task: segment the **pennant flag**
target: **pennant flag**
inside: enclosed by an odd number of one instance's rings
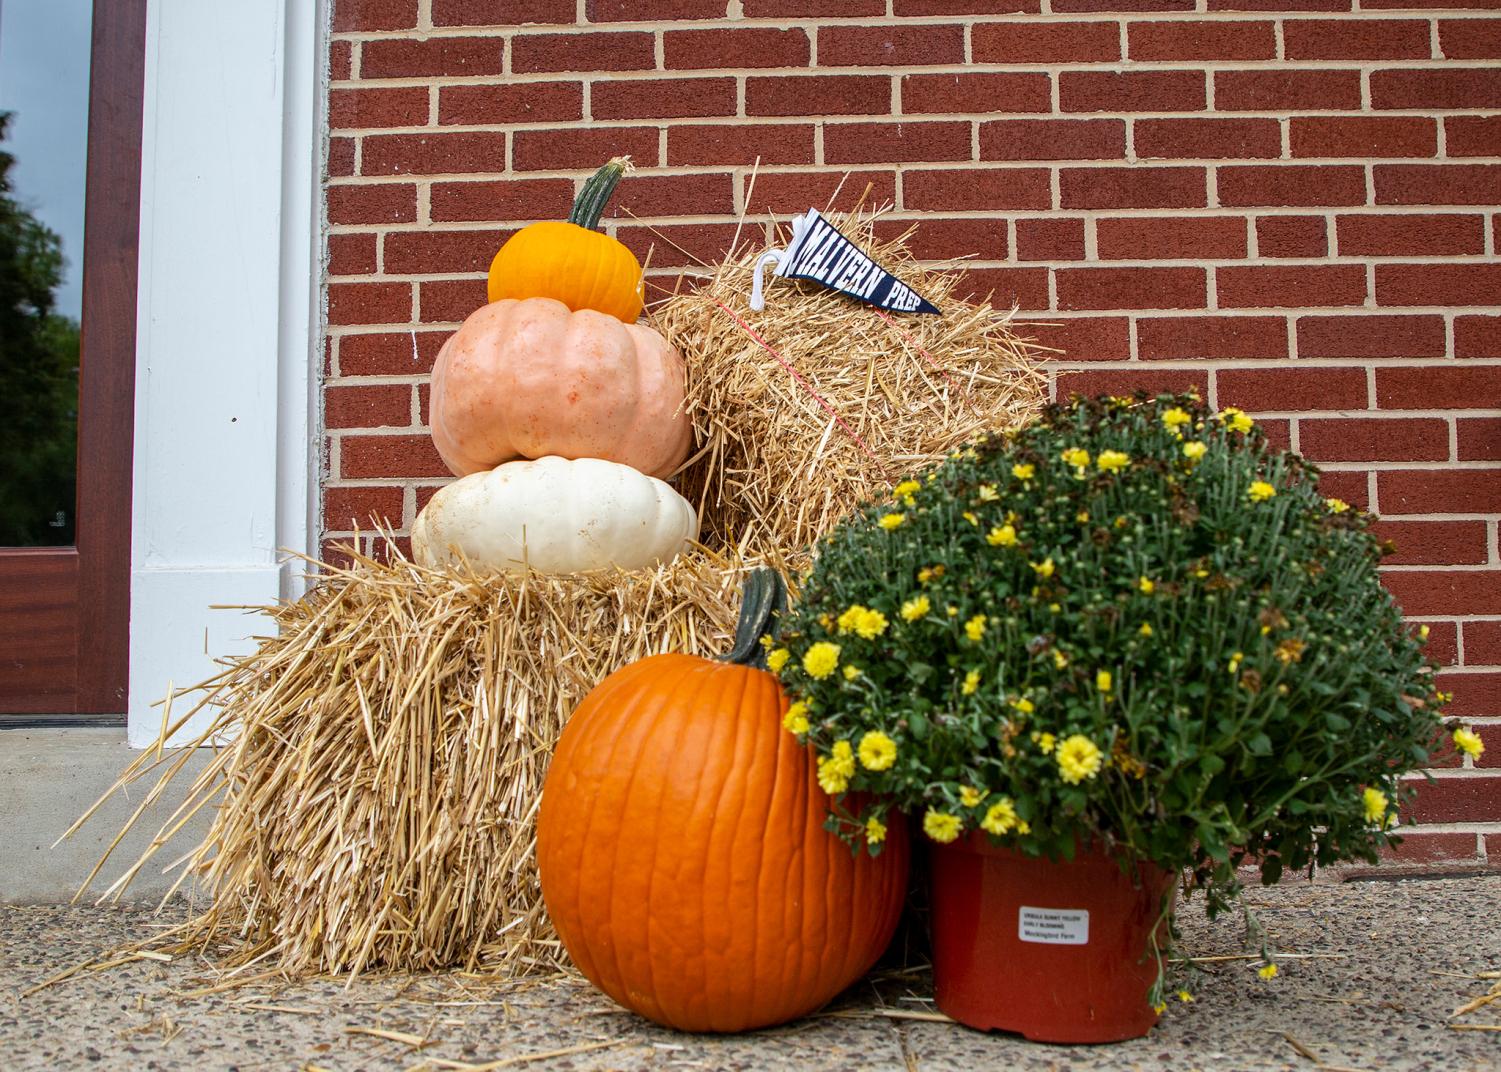
[[[761,273],[766,265],[775,264],[774,276],[809,279],[880,308],[898,312],[939,314],[939,309],[888,272],[840,232],[815,209],[810,208],[807,214],[792,221],[793,237],[786,249],[768,251],[757,264],[750,306],[758,312],[765,307]]]

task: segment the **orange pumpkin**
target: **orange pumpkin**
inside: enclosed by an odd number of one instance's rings
[[[629,158],[620,157],[604,165],[584,185],[575,202],[568,222],[543,221],[526,226],[505,242],[492,260],[488,280],[488,300],[492,302],[507,298],[550,297],[560,301],[573,310],[592,309],[631,323],[639,317],[643,306],[643,273],[639,260],[618,240],[594,230],[604,207],[622,175],[630,169]]]
[[[570,459],[595,458],[627,465],[651,476],[666,478],[686,459],[691,442],[691,421],[683,410],[685,371],[681,357],[657,331],[591,310],[573,311],[550,297],[496,301],[474,312],[440,350],[433,372],[429,422],[434,443],[448,468],[458,477],[490,469],[510,460],[555,455]]]
[[[817,782],[814,757],[780,726],[788,703],[774,675],[748,664],[762,653],[759,638],[781,589],[779,576],[764,570],[751,581],[734,651],[726,663],[680,654],[654,655],[615,672],[585,698],[561,735],[543,790],[537,837],[537,859],[546,907],[570,958],[587,977],[616,1001],[659,1023],[687,1031],[739,1031],[779,1023],[814,1011],[865,974],[887,945],[898,920],[906,887],[909,845],[901,817],[893,813],[881,855],[851,849],[823,827],[829,802]]]

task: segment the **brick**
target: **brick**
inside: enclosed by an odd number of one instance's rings
[[[1008,228],[1005,219],[993,216],[947,219],[926,219],[918,221],[915,229],[913,220],[891,219],[877,221],[875,235],[882,240],[893,240],[912,229],[907,245],[912,255],[922,260],[949,260],[970,257],[988,261],[1005,259],[1009,252]]]
[[[405,427],[411,425],[412,384],[388,384],[362,385],[326,386],[323,393],[325,426],[331,428],[356,428]]]
[[[1134,61],[1195,61],[1272,59],[1276,57],[1276,34],[1271,20],[1238,22],[1189,20],[1166,22],[1131,22],[1128,27],[1128,57]]]
[[[1345,471],[1333,472],[1327,471],[1320,474],[1318,481],[1318,489],[1322,495],[1340,498],[1360,509],[1369,509],[1368,475],[1366,471]]]
[[[1229,207],[1270,206],[1343,206],[1363,205],[1366,200],[1365,169],[1359,166],[1274,164],[1270,165],[1241,165],[1221,167],[1216,173],[1219,204]]]
[[[1205,109],[1207,102],[1206,78],[1203,71],[1063,71],[1059,76],[1059,108],[1065,112],[1110,112],[1199,111]]]
[[[504,41],[499,38],[473,37],[435,37],[422,40],[411,38],[382,39],[363,42],[361,49],[361,79],[452,77],[503,74]]]
[[[1488,536],[1486,523],[1482,521],[1382,521],[1374,526],[1374,532],[1380,539],[1392,541],[1397,551],[1383,559],[1385,565],[1482,565],[1488,560]],[[1436,655],[1437,643],[1430,637],[1430,655]]]
[[[1454,321],[1455,356],[1462,358],[1501,358],[1501,316],[1488,315],[1457,316]]]
[[[602,127],[585,129],[572,128],[549,130],[518,130],[512,136],[512,164],[517,171],[585,169],[592,172],[603,161],[617,155],[630,155],[638,166],[650,167],[657,163],[658,131],[651,127]],[[498,170],[493,168],[472,170]]]
[[[1097,221],[1097,249],[1100,260],[1201,259],[1243,258],[1247,251],[1247,227],[1244,219],[1237,217],[1158,217],[1137,216],[1125,218],[1108,218]]]
[[[1025,113],[1045,113],[1051,110],[1051,79],[1046,73],[966,73],[949,74],[914,74],[901,78],[902,111],[907,114],[925,114],[950,112]]]
[[[664,175],[633,175],[619,186],[604,213],[604,218],[659,217],[694,215],[731,215],[734,211],[734,178],[728,171],[723,172]]]
[[[1501,672],[1470,672],[1446,671],[1438,676],[1438,683],[1441,689],[1452,693],[1454,698],[1445,708],[1445,714],[1458,717],[1489,716],[1501,714]]]
[[[669,70],[685,69],[801,67],[809,65],[811,45],[807,32],[801,29],[752,28],[670,31],[663,33],[664,63]]]
[[[868,26],[837,25],[820,27],[818,34],[818,59],[820,67],[957,64],[964,62],[964,27],[956,24],[912,25],[886,23]]]
[[[329,186],[326,193],[328,221],[331,225],[380,224],[416,221],[416,187],[408,182],[360,185],[333,184]]]
[[[615,21],[657,21],[725,18],[728,7],[727,0],[586,0],[585,13],[589,22],[600,23]]]
[[[361,275],[375,273],[378,264],[376,236],[372,233],[356,233],[352,234],[330,234],[327,239],[328,245],[328,272],[332,276]]]
[[[1296,257],[1322,257],[1328,254],[1327,228],[1325,218],[1320,216],[1260,216],[1255,221],[1258,254],[1265,258]]]
[[[1058,308],[1064,310],[1202,308],[1207,298],[1205,269],[1193,267],[1159,267],[1123,268],[1063,268],[1056,271]]]
[[[1219,405],[1235,405],[1254,412],[1290,412],[1353,409],[1366,409],[1366,379],[1364,370],[1357,368],[1320,368],[1221,369],[1217,378]]]
[[[1501,418],[1458,418],[1456,422],[1459,461],[1477,460],[1501,461]]]
[[[1113,20],[1067,23],[1051,22],[1034,25],[1023,23],[975,23],[971,29],[971,54],[975,63],[1055,65],[1069,63],[1118,61],[1121,56],[1117,24]]]
[[[1376,393],[1378,406],[1383,409],[1451,409],[1494,408],[1496,400],[1501,399],[1501,366],[1471,365],[1385,367],[1376,369]]]
[[[1501,292],[1501,263],[1443,263],[1437,264],[1378,264],[1375,269],[1377,303],[1383,305],[1487,306],[1496,304],[1497,297]]]
[[[1386,570],[1381,575],[1382,582],[1406,614],[1414,616],[1471,614],[1490,614],[1501,601],[1501,571],[1452,569],[1440,571]],[[1383,514],[1393,509],[1385,503],[1385,491],[1383,487]]]
[[[1134,124],[1133,143],[1136,154],[1143,158],[1214,159],[1278,158],[1281,154],[1281,131],[1277,120],[1244,118],[1182,118],[1178,119],[1139,119]]]
[[[329,77],[333,82],[351,78],[352,68],[353,44],[347,40],[335,40],[330,43],[329,50]]]
[[[1041,345],[1062,352],[1053,360],[1082,361],[1126,361],[1130,354],[1130,333],[1129,320],[1125,317],[1059,317],[1048,323],[1018,323],[1013,326],[1020,336],[1033,338]]]
[[[1208,0],[1208,10],[1213,11],[1350,11],[1353,6],[1353,0]]]
[[[1202,207],[1207,204],[1206,173],[1202,168],[1155,167],[1138,165],[1133,167],[1099,168],[1065,168],[1060,170],[1059,181],[1062,208],[1185,208]]]
[[[736,81],[732,78],[679,78],[681,79],[597,81],[591,86],[591,114],[595,120],[735,116],[738,107]]]
[[[437,352],[450,335],[447,331],[420,330],[409,332],[385,332],[342,335],[338,337],[339,370],[343,376],[377,375],[425,375],[431,372]]]
[[[954,293],[959,298],[976,302],[989,301],[998,308],[1018,307],[1023,310],[1037,310],[1049,308],[1047,269],[1041,268],[973,268],[964,270]]]
[[[1425,649],[1426,656],[1440,665],[1454,665],[1458,663],[1458,622],[1435,621],[1428,623],[1430,632]],[[1443,526],[1451,524],[1460,525],[1477,524],[1470,522],[1383,522],[1377,522],[1377,528],[1383,530],[1389,526],[1401,528],[1432,525]],[[1399,546],[1397,554],[1384,560],[1390,563],[1397,564],[1393,559],[1402,557],[1403,551]]]
[[[1478,839],[1474,833],[1429,832],[1418,829],[1410,830],[1404,827],[1400,835],[1401,842],[1381,849],[1382,860],[1401,865],[1440,865],[1450,863],[1476,865]]]
[[[744,203],[748,212],[782,215],[805,212],[808,207],[816,206],[848,211],[861,202],[876,204],[894,203],[896,199],[896,176],[893,170],[868,171],[797,173],[760,172],[755,176],[743,176]]]
[[[576,20],[577,13],[575,0],[431,0],[433,26],[513,26],[525,24],[571,24]]]
[[[1501,59],[1501,19],[1466,19],[1462,20],[1440,20],[1439,25],[1439,38],[1440,54],[1447,59]]]
[[[486,278],[421,281],[418,286],[418,319],[424,323],[460,323],[476,310],[488,302]]]
[[[1361,305],[1366,299],[1366,277],[1363,265],[1267,265],[1223,266],[1215,269],[1219,305],[1223,308],[1285,308]]]
[[[1484,68],[1439,68],[1378,70],[1371,73],[1370,80],[1372,106],[1379,109],[1452,109],[1501,107],[1501,67]]]
[[[400,527],[403,521],[404,489],[398,486],[380,486],[326,487],[323,492],[323,527],[329,531],[370,531],[374,526],[372,522]]]
[[[434,222],[513,220],[522,221],[567,218],[574,198],[574,185],[570,179],[506,179],[494,181],[444,182],[432,184],[430,195],[430,216]]]
[[[427,434],[401,435],[346,435],[338,437],[339,477],[343,479],[393,479],[405,477],[445,477],[450,475]]]
[[[1341,256],[1387,257],[1398,256],[1437,256],[1484,253],[1484,217],[1476,215],[1444,214],[1360,214],[1339,216],[1336,221],[1338,250]]]
[[[332,89],[329,94],[329,122],[331,130],[363,129],[426,125],[429,111],[429,91],[424,87]]]
[[[1066,119],[1008,119],[980,123],[979,131],[979,151],[981,160],[1032,160],[1119,159],[1125,155],[1125,122],[1117,119],[1070,120]]]
[[[1058,371],[1056,383],[1056,398],[1062,402],[1074,396],[1093,397],[1101,395],[1128,395],[1140,390],[1151,394],[1196,392],[1202,396],[1207,396],[1207,373],[1202,371],[1167,369],[1152,367],[1119,368],[1078,371]]]
[[[1360,72],[1352,70],[1322,70],[1268,69],[1239,71],[1217,71],[1214,76],[1215,106],[1218,111],[1289,111],[1358,110],[1361,106]]]
[[[1467,663],[1471,665],[1485,665],[1492,666],[1501,665],[1501,620],[1491,621],[1467,621],[1461,624]],[[1430,634],[1430,645],[1433,638]],[[1501,747],[1496,750],[1501,753]]]
[[[617,235],[620,241],[633,251],[642,263],[649,261],[655,267],[685,267],[717,262],[723,259],[733,242],[737,229],[736,223],[718,224],[665,224],[648,227],[621,227]]]
[[[1304,419],[1299,422],[1300,451],[1316,462],[1337,461],[1443,461],[1449,458],[1449,431],[1447,422],[1437,418],[1357,418],[1353,419]]]
[[[1371,315],[1341,316],[1301,316],[1296,323],[1298,354],[1299,358],[1339,358],[1361,360],[1393,358],[1443,357],[1446,353],[1445,330],[1442,318],[1437,316]]]
[[[902,180],[903,208],[915,211],[1034,211],[1052,208],[1051,180],[1048,170],[1037,168],[992,168],[984,169],[915,170],[904,173]]]
[[[355,138],[330,137],[329,142],[328,155],[325,165],[326,176],[331,178],[352,176],[355,172]]]
[[[882,16],[886,14],[886,0],[742,0],[743,16],[750,18],[785,16],[808,18],[827,16],[839,17]]]
[[[1041,0],[893,0],[893,12],[898,17],[942,15],[946,14],[975,15],[1026,13],[1039,13],[1041,9]]]
[[[1314,117],[1292,117],[1290,124],[1290,145],[1292,157],[1432,157],[1437,153],[1437,121],[1430,117],[1404,116],[1318,116]]]
[[[466,132],[377,135],[365,136],[361,151],[361,174],[374,176],[399,175],[438,175],[498,171],[504,166],[507,136],[500,132],[464,131]],[[528,132],[526,136],[535,137],[537,132]]]
[[[685,125],[669,127],[666,163],[673,166],[692,165],[728,166],[754,164],[759,156],[762,165],[812,163],[814,155],[814,127],[810,124],[764,124],[735,123],[722,125]]]
[[[1486,469],[1412,470],[1385,471],[1378,474],[1378,494],[1383,514],[1432,513],[1501,513],[1501,468]],[[1444,613],[1478,613],[1478,610],[1462,611],[1455,610]],[[1490,614],[1499,604],[1492,601]]]
[[[1287,332],[1285,320],[1275,317],[1216,316],[1189,317],[1142,317],[1136,322],[1138,355],[1143,360],[1162,360],[1207,359],[1220,360],[1281,358],[1287,356]]]
[[[338,0],[333,9],[332,28],[334,32],[351,32],[414,29],[417,24],[417,0]]]
[[[747,116],[802,116],[809,113],[811,103],[816,101],[816,110],[823,115],[887,115],[892,109],[892,80],[884,76],[853,76],[829,75],[751,77],[746,79],[745,109]]]
[[[519,73],[647,70],[656,66],[654,35],[646,32],[614,32],[592,31],[587,33],[556,33],[519,35],[512,40],[512,71]]]
[[[442,231],[425,229],[421,231],[388,232],[383,238],[384,268],[388,275],[415,275],[487,272],[490,264],[508,233],[497,230]]]
[[[1432,782],[1418,782],[1417,793],[1408,812],[1416,823],[1477,823],[1501,814],[1501,778],[1475,778],[1442,778]]]
[[[1176,12],[1193,11],[1195,7],[1194,0],[1053,0],[1051,11],[1058,13],[1109,12]]]
[[[1497,146],[1501,144],[1501,115],[1485,115],[1481,116],[1449,116],[1444,118],[1446,155],[1452,157],[1497,156]]]
[[[330,326],[357,324],[404,323],[412,320],[412,285],[405,282],[351,282],[347,283],[331,283],[326,287],[328,304],[327,321]]]
[[[1048,217],[1015,220],[1017,260],[1026,261],[1081,260],[1085,258],[1085,224],[1082,219],[1062,217]]]
[[[439,87],[438,118],[439,125],[494,125],[542,122],[561,122],[581,119],[583,114],[583,88],[580,82],[532,82],[498,85],[451,85]]]
[[[892,122],[828,123],[824,125],[824,161],[830,164],[918,161],[968,161],[971,157],[971,135],[969,122]]]
[[[1377,165],[1373,168],[1376,204],[1439,205],[1495,205],[1501,202],[1501,165],[1469,164],[1412,165]]]
[[[1430,55],[1429,22],[1417,19],[1303,19],[1286,21],[1283,28],[1285,57],[1290,60],[1368,60],[1427,59]]]

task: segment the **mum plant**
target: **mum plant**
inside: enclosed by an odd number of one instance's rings
[[[1376,858],[1411,787],[1400,776],[1424,765],[1439,729],[1441,696],[1423,650],[1426,631],[1407,628],[1375,569],[1383,552],[1366,514],[1317,490],[1317,470],[1296,455],[1278,452],[1243,411],[1213,412],[1193,396],[1083,400],[1052,407],[1034,425],[966,448],[839,526],[822,544],[795,609],[785,617],[768,660],[794,699],[785,727],[817,749],[822,787],[838,800],[829,824],[853,844],[879,852],[889,808],[905,810],[938,843],[975,831],[1027,854],[1071,858],[1080,844],[1104,845],[1128,867],[1143,861],[1186,876],[1216,913],[1238,893],[1237,868],[1254,863],[1269,884],[1285,870]],[[1471,750],[1479,741],[1462,729],[1455,742]]]

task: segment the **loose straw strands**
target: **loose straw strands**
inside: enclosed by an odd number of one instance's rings
[[[886,495],[892,482],[943,457],[981,432],[1015,427],[1036,413],[1044,402],[1045,380],[1038,366],[1044,351],[1014,334],[1007,313],[956,298],[960,275],[920,267],[904,244],[910,233],[883,243],[873,238],[874,215],[837,220],[844,233],[942,310],[942,316],[893,316],[814,284],[776,278],[769,283],[765,312],[750,312],[747,301],[761,247],[736,249],[690,292],[681,290],[652,309],[655,324],[683,354],[688,368],[688,402],[700,449],[681,476],[680,489],[701,513],[704,543],[717,548],[747,544],[791,556],[806,548],[858,503]]]
[[[567,716],[587,691],[620,665],[663,651],[718,653],[729,648],[745,567],[697,551],[654,570],[561,576],[495,575],[421,568],[397,556],[389,564],[359,555],[347,570],[330,567],[306,599],[264,609],[278,630],[198,689],[198,703],[164,730],[173,733],[201,708],[216,714],[196,744],[221,744],[148,850],[103,896],[116,898],[187,816],[212,805],[210,833],[184,858],[180,882],[193,877],[210,895],[208,907],[152,944],[158,949],[211,952],[225,968],[273,967],[284,976],[393,970],[552,970],[564,960],[542,905],[533,856],[534,826],[546,764]],[[154,774],[153,801],[182,770],[181,753],[148,751],[122,775],[115,789]]]

